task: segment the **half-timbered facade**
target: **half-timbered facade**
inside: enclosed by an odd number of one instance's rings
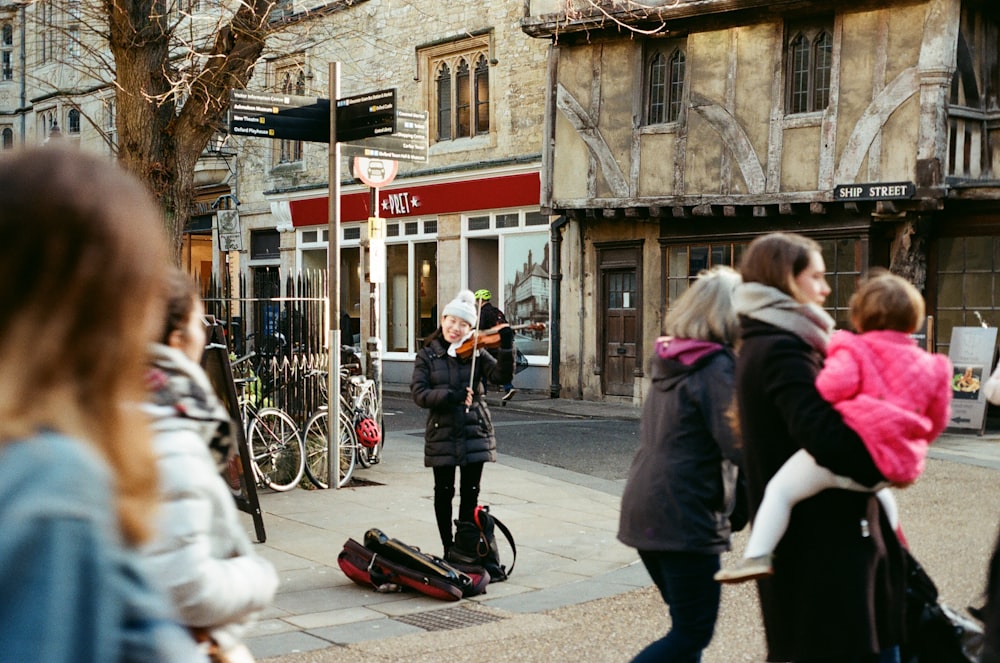
[[[858,276],[874,265],[888,266],[925,290],[938,350],[946,350],[952,327],[980,324],[1000,325],[1000,168],[998,90],[1000,86],[1000,11],[994,3],[959,0],[875,2],[779,0],[669,0],[638,3],[625,0],[531,0],[522,28],[529,36],[550,39],[548,97],[542,171],[542,210],[557,215],[551,243],[561,285],[557,311],[558,374],[553,380],[567,397],[642,400],[645,359],[667,308],[699,270],[717,264],[737,264],[743,247],[759,233],[786,229],[813,236],[823,245],[833,291],[827,306],[841,324],[846,324],[846,305]]]

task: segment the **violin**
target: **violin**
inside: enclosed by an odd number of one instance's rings
[[[481,330],[474,330],[472,334],[456,348],[456,354],[459,358],[466,359],[470,358],[475,350],[482,348],[490,349],[500,347],[500,329],[509,328],[513,331],[520,330],[543,331],[547,328],[545,323],[531,323],[513,326],[505,323],[489,329]]]

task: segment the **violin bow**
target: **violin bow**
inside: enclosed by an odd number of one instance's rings
[[[477,301],[477,329],[473,329],[474,340],[472,354],[470,375],[469,386],[469,390],[474,389],[475,377],[475,372],[478,344],[478,326],[482,305],[482,300]],[[468,405],[466,408],[466,413],[470,412]]]

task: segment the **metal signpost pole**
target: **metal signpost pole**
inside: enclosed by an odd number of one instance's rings
[[[340,144],[337,139],[336,126],[336,103],[330,103],[330,122],[328,206],[328,247],[327,254],[328,276],[329,346],[328,399],[328,486],[339,487],[341,431],[340,384],[340,351],[341,347],[340,310],[340,247],[339,236],[340,214]],[[329,96],[335,102],[340,96],[340,62],[329,62]]]

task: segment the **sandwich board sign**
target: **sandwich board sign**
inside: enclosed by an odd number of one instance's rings
[[[953,364],[951,416],[948,423],[948,429],[968,429],[975,430],[982,434],[985,424],[987,402],[981,387],[990,374],[997,338],[997,328],[971,327],[955,327],[952,331],[949,358]]]

